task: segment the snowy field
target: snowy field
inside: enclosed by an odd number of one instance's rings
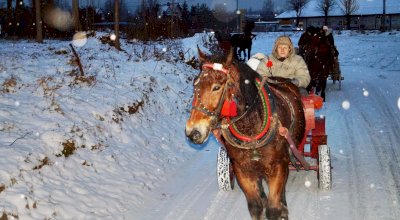
[[[213,138],[203,146],[192,145],[185,139],[184,128],[191,104],[192,79],[199,72],[183,62],[196,55],[196,44],[203,45],[204,33],[181,41],[145,45],[134,42],[121,41],[124,51],[117,52],[114,48],[100,42],[98,35],[83,42],[53,41],[46,40],[43,45],[29,41],[0,41],[0,215],[9,219],[123,219],[132,220],[175,219],[249,219],[246,202],[238,186],[231,192],[218,191],[215,162],[218,146]],[[327,123],[328,144],[331,148],[333,172],[333,188],[329,191],[319,191],[315,172],[291,172],[287,188],[288,204],[290,219],[299,220],[319,219],[324,220],[373,220],[377,219],[396,220],[400,218],[400,32],[347,32],[334,33],[344,79],[341,90],[329,80],[325,106],[317,114],[326,117]],[[256,33],[252,53],[260,52],[269,53],[276,38],[280,33]],[[74,44],[82,63],[85,75],[81,76],[78,68],[73,64],[70,43]],[[287,33],[297,45],[299,33]],[[179,59],[178,50],[184,51],[184,60]]]

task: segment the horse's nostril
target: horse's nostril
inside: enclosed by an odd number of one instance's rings
[[[194,141],[196,141],[200,139],[201,137],[201,133],[197,130],[193,130],[190,135],[191,139]]]

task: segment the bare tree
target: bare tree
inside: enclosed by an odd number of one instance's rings
[[[329,13],[333,8],[336,4],[336,0],[318,0],[317,5],[317,9],[320,11],[324,14],[324,24],[327,25],[328,25],[328,17]]]
[[[309,0],[289,0],[288,2],[290,11],[291,10],[294,10],[296,13],[296,26],[300,25],[299,24],[299,19],[301,15],[302,11],[302,9],[311,1]]]
[[[340,8],[345,16],[346,17],[346,21],[347,29],[350,29],[351,21],[351,16],[359,9],[359,5],[358,0],[340,0],[339,3]]]
[[[74,26],[76,32],[81,31],[82,29],[80,22],[79,15],[79,0],[73,0],[72,3],[72,11]]]
[[[6,20],[5,31],[6,35],[9,35],[12,30],[11,31],[12,27],[12,21],[14,20],[13,18],[12,1],[13,0],[7,0],[7,5]]]
[[[119,15],[120,17],[119,10],[119,0],[114,0],[114,21],[115,39],[115,48],[119,50],[121,50],[119,38],[119,20],[120,22]]]
[[[274,13],[274,4],[272,0],[265,0],[263,3],[261,14],[263,19],[269,21],[269,20],[273,20],[275,16]]]
[[[40,0],[34,0],[35,6],[34,4],[35,9],[36,25],[36,42],[41,43],[43,43],[42,23],[41,16],[41,7]]]

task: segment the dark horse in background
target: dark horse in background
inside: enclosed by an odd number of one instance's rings
[[[225,33],[225,35],[220,32],[216,32],[216,38],[220,46],[227,54],[230,50],[232,46],[234,53],[234,58],[241,61],[249,60],[250,58],[251,50],[252,46],[252,42],[256,35],[251,33],[254,28],[255,24],[255,23],[251,21],[246,21],[246,23],[244,27],[243,33],[237,33],[230,35],[229,39],[228,40]]]
[[[248,209],[253,220],[269,219],[274,220],[288,219],[288,212],[285,189],[289,171],[289,162],[291,154],[289,142],[284,136],[289,132],[296,145],[300,143],[304,135],[305,125],[305,118],[299,89],[285,78],[268,78],[267,82],[261,79],[259,74],[245,64],[234,59],[232,51],[227,54],[208,56],[198,49],[202,70],[194,81],[194,95],[190,118],[187,120],[185,132],[187,137],[195,144],[203,144],[207,139],[212,131],[219,143],[225,148],[238,183],[244,193],[247,200]],[[268,193],[264,192],[263,181],[268,185]]]
[[[257,35],[252,34],[251,31],[249,32],[245,32],[238,34],[233,34],[231,37],[231,42],[233,49],[235,58],[241,61],[249,60],[250,58],[251,50],[252,46],[252,42],[253,38]]]
[[[306,62],[311,77],[311,81],[307,89],[309,91],[315,88],[315,94],[319,95],[325,100],[325,91],[327,83],[327,79],[329,75],[333,70],[334,64],[334,54],[331,46],[323,30],[319,28],[312,27],[307,29],[305,33],[304,32],[299,41],[299,46],[300,54]]]

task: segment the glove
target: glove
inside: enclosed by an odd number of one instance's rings
[[[265,59],[263,58],[267,57],[262,53],[257,53],[251,57],[259,60]]]
[[[295,78],[291,80],[291,84],[292,83],[297,86],[299,86],[299,82],[297,78],[296,80]]]
[[[255,71],[257,70],[257,68],[261,61],[258,59],[253,57],[249,59],[246,64],[252,69]]]

